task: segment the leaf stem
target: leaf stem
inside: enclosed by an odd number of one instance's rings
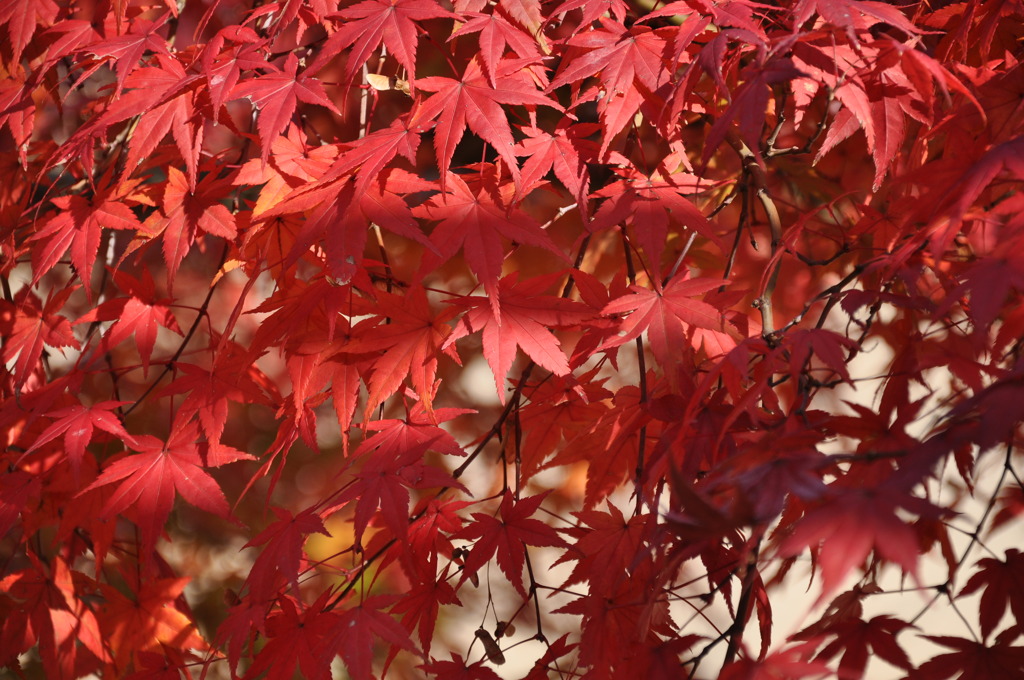
[[[641,515],[643,504],[643,491],[642,487],[645,461],[645,450],[647,429],[645,424],[639,429],[638,440],[637,461],[634,474],[634,483],[635,501],[633,517]],[[637,337],[635,341],[639,376],[640,402],[645,405],[648,400],[648,392],[646,364],[642,337]],[[630,248],[624,228],[621,232],[627,270],[627,275],[630,283],[635,285],[636,279],[636,270],[634,265]],[[688,249],[689,243],[683,254]]]

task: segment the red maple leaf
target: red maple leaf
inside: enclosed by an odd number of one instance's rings
[[[862,564],[872,549],[881,557],[897,564],[916,578],[918,551],[916,535],[909,525],[896,514],[897,507],[910,505],[926,514],[931,507],[923,500],[911,498],[888,487],[842,488],[833,483],[831,491],[822,502],[808,512],[802,520],[796,523],[793,533],[783,541],[780,550],[783,555],[790,556],[808,547],[817,548],[817,562],[822,576],[822,590],[818,602],[832,594],[849,572]]]
[[[835,675],[832,669],[822,662],[809,660],[810,654],[813,650],[813,646],[807,642],[773,652],[762,660],[758,660],[755,655],[750,655],[726,664],[719,675],[719,680],[776,680],[783,678],[794,680],[805,678],[819,679]]]
[[[170,299],[157,300],[155,287],[150,270],[144,269],[139,280],[122,271],[113,271],[113,277],[119,288],[132,296],[109,299],[92,309],[75,321],[74,325],[99,321],[114,321],[104,335],[105,346],[109,349],[115,347],[133,335],[143,365],[143,375],[147,376],[156,342],[158,330],[161,326],[179,335],[183,335],[169,306]]]
[[[789,81],[803,74],[795,68],[791,60],[787,58],[776,58],[746,68],[741,74],[745,81],[732,95],[729,107],[715,121],[706,138],[702,155],[702,163],[707,163],[724,139],[733,122],[737,120],[740,137],[757,159],[761,160],[761,137],[765,122],[765,114],[772,85]]]
[[[662,59],[666,40],[648,26],[640,25],[629,28],[605,16],[600,20],[601,28],[577,34],[567,41],[568,45],[587,51],[563,63],[556,77],[549,86],[552,90],[567,84],[577,83],[600,72],[602,81],[608,93],[626,93],[638,81],[652,93],[667,80],[668,74]]]
[[[822,634],[836,637],[815,656],[815,661],[827,661],[842,652],[838,670],[838,676],[852,678],[863,677],[869,659],[874,655],[897,667],[911,671],[913,667],[906,653],[896,641],[896,636],[912,625],[889,616],[881,615],[866,621],[856,616],[839,618],[831,625],[823,628],[815,627],[813,632],[814,636]],[[793,638],[799,640],[808,638],[801,632]]]
[[[571,550],[566,551],[556,564],[571,560],[578,561],[572,573],[562,586],[589,581],[602,591],[624,576],[642,543],[648,539],[652,526],[651,515],[636,515],[627,520],[618,508],[609,501],[607,511],[585,510],[572,513],[580,522],[579,528],[567,532],[578,537]]]
[[[214,365],[208,368],[184,362],[176,362],[174,367],[183,373],[159,392],[160,396],[187,393],[184,401],[179,405],[176,417],[182,424],[194,416],[198,417],[201,429],[208,442],[219,443],[229,416],[229,402],[270,405],[271,401],[264,390],[269,382],[252,362],[251,357],[236,344],[228,342],[216,356]]]
[[[429,125],[424,126],[416,115],[400,116],[387,128],[376,130],[362,138],[347,144],[344,151],[324,175],[320,179],[320,183],[324,184],[358,171],[358,177],[355,184],[356,195],[361,195],[369,184],[376,182],[385,184],[383,170],[396,156],[401,156],[414,164],[422,133],[429,129]]]
[[[424,651],[429,652],[441,605],[461,605],[455,590],[448,582],[449,574],[447,565],[436,578],[431,574],[424,581],[413,586],[392,608],[393,613],[402,614],[401,623],[410,632],[418,628],[419,641]]]
[[[678,379],[677,372],[685,356],[679,350],[689,344],[685,333],[690,327],[702,328],[735,335],[736,333],[725,320],[720,310],[707,303],[694,299],[698,295],[720,287],[724,281],[717,279],[703,278],[693,279],[676,277],[663,289],[658,288],[653,290],[636,285],[629,286],[632,294],[615,299],[608,303],[602,311],[603,315],[629,314],[621,324],[625,334],[605,341],[600,350],[608,349],[620,346],[638,337],[646,331],[654,357],[666,372],[669,379],[674,385]]]
[[[258,50],[260,41],[259,35],[249,27],[233,25],[221,29],[205,47],[200,58],[203,73],[207,80],[207,89],[210,99],[213,116],[218,117],[231,92],[237,84],[243,70],[255,70],[266,65]],[[222,54],[221,50],[226,40],[237,44]]]
[[[331,383],[330,394],[341,432],[344,456],[348,457],[349,443],[349,432],[362,385],[362,362],[347,353],[339,353],[338,348],[343,342],[313,341],[306,343],[286,361],[292,381],[292,392],[290,400],[295,417],[299,418],[307,403],[317,404],[327,395],[323,390]]]
[[[518,412],[522,432],[521,459],[521,475],[525,478],[530,478],[539,471],[553,453],[562,450],[581,437],[585,437],[594,425],[608,410],[608,401],[614,394],[604,387],[602,379],[590,380],[599,369],[595,368],[579,376],[571,374],[564,377],[553,376],[543,381],[532,390],[529,403],[519,407]]]
[[[116,401],[104,401],[88,407],[79,404],[50,412],[47,416],[58,419],[38,437],[24,455],[29,454],[63,434],[64,451],[71,466],[72,475],[77,481],[85,453],[85,449],[92,439],[96,428],[116,436],[126,443],[130,443],[134,439],[124,428],[119,418],[110,411],[130,402]]]
[[[490,174],[483,175],[476,180],[448,173],[448,192],[432,198],[412,213],[440,222],[432,231],[430,239],[437,252],[426,254],[424,266],[436,266],[437,258],[448,261],[461,246],[467,262],[490,295],[496,295],[505,253],[502,237],[521,243],[543,248],[563,258],[563,254],[544,230],[530,217],[520,210],[506,208],[500,198],[496,179]]]
[[[637,447],[640,434],[652,418],[641,400],[640,390],[636,386],[627,385],[620,388],[614,395],[610,408],[605,408],[598,412],[591,426],[570,441],[569,445],[561,447],[545,467],[552,467],[583,461],[587,462],[584,508],[592,508],[605,498],[627,478],[635,474],[638,457]],[[601,456],[593,456],[595,450],[603,451]]]
[[[251,645],[257,634],[266,635],[265,625],[270,598],[266,597],[259,599],[256,596],[241,598],[231,589],[225,591],[225,601],[230,607],[225,618],[218,627],[215,642],[221,648],[226,645],[228,662],[232,671],[236,669],[243,650],[247,645]]]
[[[1024,666],[1024,648],[1008,644],[1019,635],[1013,631],[1006,639],[998,639],[993,645],[966,639],[948,636],[933,636],[927,635],[923,637],[939,645],[955,650],[954,652],[939,655],[924,663],[908,676],[908,680],[944,680],[955,676],[957,680],[990,680],[994,678],[1009,678],[1020,677],[1021,670]]]
[[[10,64],[18,64],[21,60],[22,52],[29,44],[35,32],[39,25],[48,26],[54,22],[60,9],[52,0],[11,0],[0,5],[0,26],[6,25],[8,41],[7,47],[12,52]]]
[[[1015,486],[1007,489],[999,496],[998,511],[993,518],[992,527],[993,531],[1012,523],[1024,514],[1024,489]]]
[[[983,638],[987,639],[1003,617],[1008,606],[1018,622],[1024,621],[1024,555],[1016,547],[1005,551],[1005,560],[994,558],[980,559],[976,566],[977,570],[967,582],[957,597],[963,597],[984,588],[979,609],[979,615]]]
[[[27,87],[18,79],[9,76],[0,86],[0,130],[7,126],[18,150],[18,161],[23,169],[28,167],[28,146],[35,127],[35,104]],[[14,162],[12,156],[8,162]]]
[[[207,650],[207,643],[198,632],[190,616],[180,609],[184,600],[181,596],[190,578],[161,578],[142,581],[137,591],[127,597],[116,588],[104,583],[97,584],[103,597],[102,604],[98,605],[97,617],[106,636],[105,640],[112,652],[116,666],[123,670],[143,652],[162,652],[164,644],[180,650],[192,649]]]
[[[22,470],[15,469],[0,476],[0,535],[6,535],[21,519],[24,509],[38,500],[42,486],[41,481],[38,476],[32,475]]]
[[[349,333],[350,327],[346,320],[345,313],[372,314],[372,307],[362,301],[361,296],[353,296],[351,290],[345,287],[332,285],[325,277],[321,276],[309,282],[297,281],[287,287],[283,287],[253,311],[271,314],[261,324],[249,350],[252,356],[258,356],[270,346],[278,343],[293,342],[300,346],[312,338],[321,338],[328,341]]]
[[[328,97],[319,81],[302,73],[298,73],[298,57],[293,53],[289,53],[282,72],[276,69],[269,74],[239,83],[229,95],[231,99],[248,97],[260,111],[257,127],[262,146],[261,158],[266,162],[270,154],[273,141],[280,136],[291,121],[294,113],[299,102],[321,105],[340,116],[340,112]]]
[[[1024,136],[1018,136],[991,148],[967,169],[953,186],[940,184],[935,186],[934,192],[921,202],[921,208],[931,213],[934,221],[923,234],[929,236],[932,253],[943,254],[960,230],[966,213],[979,198],[984,190],[1001,174],[1011,181],[1018,181],[1024,177],[1024,165],[1021,160],[1024,149]]]
[[[424,102],[420,110],[420,118],[428,120],[438,119],[434,134],[434,142],[440,169],[442,192],[446,189],[451,161],[457,146],[467,128],[491,146],[506,163],[514,178],[518,180],[519,170],[514,151],[515,142],[502,105],[521,105],[530,110],[537,106],[546,106],[562,111],[560,104],[539,91],[533,72],[528,69],[536,60],[503,60],[495,69],[495,82],[493,86],[481,69],[478,58],[474,58],[465,69],[461,80],[439,77],[429,77],[417,80],[415,85],[420,89],[436,93]]]
[[[849,82],[835,89],[835,97],[845,105],[838,113],[826,136],[817,158],[823,157],[826,153],[855,132],[859,127],[864,130],[869,151],[874,159],[876,171],[873,186],[874,191],[878,189],[904,140],[905,132],[905,115],[899,99],[907,99],[911,92],[907,87],[893,83],[892,78],[883,73],[866,78],[863,82]]]
[[[42,242],[39,247],[33,249],[32,258],[34,275],[32,284],[36,284],[44,274],[49,273],[70,247],[71,261],[89,297],[92,295],[91,285],[92,273],[100,243],[103,228],[123,230],[137,230],[142,226],[133,212],[110,187],[96,193],[91,199],[78,195],[63,196],[52,200],[59,211],[33,235],[30,240]]]
[[[270,507],[277,519],[244,546],[245,548],[267,544],[255,561],[245,582],[253,598],[258,602],[272,597],[275,592],[276,578],[278,574],[291,584],[294,593],[298,593],[298,581],[301,562],[303,558],[303,546],[309,533],[318,533],[330,537],[322,521],[314,508],[307,508],[294,515],[286,509]]]
[[[626,20],[626,16],[631,10],[628,4],[622,0],[566,0],[551,12],[551,16],[558,16],[575,9],[582,9],[582,17],[577,30],[591,27],[594,22],[603,17],[606,13],[620,23]]]
[[[587,123],[571,124],[563,118],[552,135],[534,127],[520,128],[527,136],[516,149],[516,156],[525,156],[526,160],[521,170],[521,181],[516,197],[527,194],[540,183],[544,176],[553,171],[555,176],[571,193],[585,218],[589,216],[587,196],[589,192],[589,172],[586,163],[597,158],[598,148],[596,144],[585,139],[600,130],[600,125]]]
[[[228,184],[209,175],[193,190],[184,174],[172,166],[168,168],[163,202],[164,216],[155,215],[153,222],[156,232],[152,236],[162,232],[164,256],[168,271],[168,281],[172,284],[180,264],[191,248],[200,230],[229,240],[235,237],[237,228],[234,215],[222,202],[224,189]]]
[[[528,59],[540,57],[537,40],[510,21],[504,9],[500,5],[490,14],[467,12],[462,14],[461,20],[465,22],[451,36],[449,40],[472,33],[479,33],[478,40],[481,59],[488,78],[492,87],[497,87],[496,68],[509,47],[518,57]]]
[[[694,192],[699,181],[696,176],[683,173],[669,174],[656,171],[649,176],[630,166],[614,169],[623,178],[599,189],[592,196],[609,199],[601,204],[589,226],[592,231],[610,228],[629,222],[637,235],[637,240],[653,266],[659,267],[661,254],[668,240],[670,226],[688,228],[710,240],[723,250],[727,250],[715,232],[714,226],[685,195],[688,188]]]
[[[331,593],[327,589],[315,603],[300,611],[291,597],[278,598],[279,612],[266,619],[266,628],[268,640],[254,660],[245,677],[247,680],[262,677],[266,680],[292,680],[297,666],[306,680],[329,680],[331,676],[330,665],[335,653],[328,643],[339,617],[335,612],[324,610]]]
[[[361,337],[345,347],[346,352],[366,352],[385,350],[373,363],[373,372],[368,386],[369,392],[365,410],[367,420],[371,411],[398,390],[407,376],[428,413],[433,413],[432,400],[439,354],[443,351],[458,364],[462,363],[450,343],[444,343],[451,331],[448,322],[456,315],[456,310],[449,308],[436,315],[432,312],[424,290],[421,286],[415,286],[401,296],[384,292],[377,292],[377,305],[383,323],[362,328]]]
[[[223,517],[228,515],[229,508],[223,493],[217,483],[205,469],[207,463],[200,454],[196,441],[198,434],[195,424],[191,423],[172,432],[167,442],[149,435],[135,436],[128,446],[140,453],[120,458],[106,468],[100,476],[78,494],[78,496],[96,488],[120,482],[117,488],[104,504],[103,513],[107,518],[134,507],[144,546],[153,547],[171,510],[176,492],[194,506]]]
[[[15,387],[22,388],[39,363],[45,345],[58,348],[70,347],[79,348],[67,318],[58,314],[76,288],[68,286],[62,289],[51,289],[45,304],[41,303],[30,287],[26,286],[15,295],[13,303],[0,299],[0,335],[5,341],[0,353],[3,363],[9,365],[13,362],[13,371],[15,378]]]
[[[621,677],[631,677],[631,672],[635,667],[635,661],[630,659],[631,652],[661,643],[663,634],[674,638],[667,602],[650,603],[641,590],[651,567],[650,562],[643,562],[632,569],[630,575],[613,581],[607,589],[599,591],[593,589],[587,594],[579,597],[555,611],[582,617],[582,632],[580,637],[579,656],[580,662],[594,669],[593,677],[605,680]],[[678,638],[685,646],[692,643],[691,636],[682,636]],[[636,655],[643,659],[644,655]]]
[[[39,38],[47,40],[55,38],[49,45],[47,49],[47,68],[58,60],[70,56],[99,39],[99,35],[90,21],[78,19],[65,19],[49,27]]]
[[[409,411],[406,419],[381,419],[365,423],[364,428],[369,432],[375,432],[366,438],[357,451],[361,455],[384,452],[388,454],[429,444],[429,449],[447,455],[464,456],[465,452],[452,435],[439,425],[462,415],[476,413],[470,409],[448,408],[437,409],[429,414],[422,403],[415,403]]]
[[[1023,546],[965,565],[950,540],[949,516],[969,509],[979,468],[998,444],[1012,473],[1024,410],[1024,191],[1024,73],[1018,0],[883,3],[875,0],[685,0],[657,3],[616,0],[0,0],[0,352],[0,564],[0,668],[28,658],[47,677],[173,678],[215,673],[254,680],[327,680],[341,658],[354,680],[382,674],[492,680],[506,656],[517,677],[672,680],[687,674],[735,680],[864,675],[873,655],[914,680],[1016,678],[1024,664]],[[932,638],[943,647],[910,668],[907,623],[863,608],[882,601],[875,577],[891,567],[913,576],[918,557],[939,547],[962,604],[977,606],[977,639]],[[255,559],[241,589],[190,613],[175,571],[203,569],[207,552],[180,545],[201,518],[200,541],[241,535],[215,516],[267,476],[268,499],[241,498],[230,514]],[[808,611],[803,644],[772,645],[772,598],[799,584],[806,555],[819,591],[864,577],[826,611]],[[487,397],[440,353],[487,366],[508,408],[454,409]],[[989,531],[1022,515],[1018,488],[973,512]],[[841,405],[841,391],[870,378],[881,385],[875,406]],[[875,376],[850,360],[880,342],[894,351]],[[778,326],[762,334],[749,295],[770,299]],[[223,618],[216,648],[206,650],[194,622]],[[227,472],[213,467],[249,456],[220,439],[263,454],[258,465]],[[952,373],[929,398],[912,392],[938,366]],[[433,641],[460,650],[411,669]],[[447,625],[476,603],[479,616],[470,628]],[[237,577],[215,565],[209,582]]]
[[[443,346],[448,347],[460,338],[482,330],[484,354],[491,368],[499,396],[504,403],[504,382],[519,347],[538,364],[558,376],[569,374],[569,365],[566,357],[559,347],[560,343],[547,327],[572,325],[591,315],[583,305],[570,300],[542,294],[552,283],[552,277],[539,277],[520,283],[516,272],[501,279],[487,297],[467,296],[450,300],[454,304],[468,309]]]
[[[538,36],[538,40],[543,41],[544,39],[540,31],[541,26],[545,19],[541,11],[541,0],[499,0],[500,7],[509,14],[512,18],[527,29],[533,34]]]
[[[322,177],[338,154],[338,147],[333,145],[311,146],[298,127],[292,123],[284,136],[279,137],[273,142],[269,161],[266,165],[259,159],[249,159],[233,179],[233,184],[240,186],[262,185],[259,198],[252,210],[253,218],[266,218],[264,214],[278,206],[298,189],[307,187],[308,183]],[[292,211],[279,210],[272,212],[274,216]]]
[[[384,524],[394,537],[404,538],[408,535],[410,488],[454,487],[466,490],[446,472],[425,462],[424,455],[430,448],[450,454],[463,455],[461,447],[445,432],[425,419],[421,407],[418,418],[411,412],[409,422],[393,419],[380,420],[365,424],[368,430],[380,430],[364,441],[349,464],[362,463],[353,482],[338,494],[335,506],[356,500],[354,518],[355,541],[358,545],[367,526],[379,507]],[[445,420],[465,412],[455,409],[438,409],[433,413],[439,420]]]
[[[1006,239],[1005,245],[967,268],[962,275],[963,283],[947,297],[947,301],[943,307],[947,308],[962,300],[962,293],[970,292],[970,303],[966,310],[970,315],[974,324],[976,334],[981,335],[991,328],[997,317],[1002,311],[1007,296],[1013,290],[1024,290],[1024,253],[1013,246],[1015,239]]]
[[[146,652],[139,652],[137,656],[139,660],[138,670],[125,678],[125,680],[180,680],[183,672],[188,673],[189,663],[177,649],[163,645],[162,653]]]
[[[398,596],[375,596],[366,599],[341,613],[335,628],[334,643],[333,647],[339,649],[349,675],[354,680],[372,680],[371,665],[375,640],[379,638],[390,644],[393,650],[403,649],[412,653],[419,654],[405,629],[394,618],[380,609],[396,601]]]
[[[408,542],[410,550],[410,571],[419,572],[432,582],[437,571],[436,566],[439,556],[450,556],[454,548],[449,536],[463,527],[463,520],[458,513],[471,503],[464,501],[443,501],[436,499],[431,499],[415,521],[410,524],[408,534]]]
[[[549,680],[551,670],[558,670],[557,660],[569,654],[578,644],[568,642],[569,634],[567,633],[553,642],[549,643],[547,648],[543,655],[535,662],[528,675],[523,678],[523,680]]]
[[[362,260],[369,227],[374,224],[435,250],[421,230],[403,194],[436,189],[435,185],[398,168],[390,168],[378,176],[360,172],[354,183],[348,175],[339,181],[323,182],[311,190],[298,192],[262,215],[261,219],[302,209],[313,208],[297,236],[286,261],[286,266],[290,266],[307,253],[315,242],[322,239],[328,274],[337,281],[344,282],[350,281]],[[365,147],[363,151],[370,151],[373,147]],[[332,169],[327,175],[336,174]]]
[[[669,74],[664,61],[666,41],[660,32],[638,23],[629,28],[611,18],[601,17],[601,29],[582,32],[567,40],[569,46],[587,51],[582,54],[574,50],[564,61],[547,91],[552,91],[566,84],[577,84],[589,77],[599,73],[604,92],[599,103],[599,109],[605,129],[601,149],[604,154],[613,139],[636,113],[644,99],[668,81]]]
[[[114,35],[106,40],[89,45],[84,51],[99,57],[100,62],[93,65],[78,79],[79,84],[95,72],[108,59],[113,60],[118,85],[115,91],[115,98],[120,96],[129,74],[138,67],[140,61],[147,51],[157,54],[169,55],[168,45],[165,37],[156,32],[164,26],[172,14],[168,11],[154,21],[150,21],[136,17],[130,23],[128,32]]]
[[[547,495],[543,493],[516,501],[510,491],[506,490],[499,508],[500,519],[484,513],[474,513],[472,522],[454,535],[453,539],[476,540],[465,561],[460,583],[476,572],[496,555],[498,566],[521,595],[526,597],[522,576],[525,559],[526,545],[564,547],[565,543],[552,527],[539,520],[531,518]]]
[[[55,653],[40,653],[44,674],[48,677],[76,677],[87,664],[90,655],[104,662],[109,662],[107,630],[100,629],[94,612],[95,602],[85,603],[79,595],[81,573],[71,569],[65,560],[57,556],[50,557],[45,563],[30,551],[27,556],[32,566],[9,574],[0,580],[0,592],[20,605],[17,610],[5,612],[11,625],[19,627],[25,636],[32,639],[42,649],[52,649]],[[1,636],[5,646],[0,651],[0,659],[10,658],[11,653],[17,654],[18,646],[10,636]]]
[[[701,25],[698,31],[712,21],[718,27],[730,26],[748,31],[751,35],[742,39],[758,45],[758,41],[768,41],[761,24],[761,17],[753,12],[759,6],[751,0],[733,0],[728,3],[719,4],[703,0],[698,0],[700,11],[692,13],[686,11],[694,8],[685,0],[681,0],[663,5],[642,16],[641,22],[647,22],[653,19],[669,16],[690,15],[680,22],[680,34],[692,30],[688,23],[692,22]],[[686,40],[680,41],[681,36],[677,36],[675,46],[677,61],[681,52],[690,43]],[[681,48],[679,42],[684,42]]]
[[[416,53],[419,27],[414,22],[438,18],[460,18],[431,0],[364,0],[330,16],[344,20],[338,29],[330,35],[309,68],[314,73],[341,51],[354,46],[347,58],[346,81],[351,82],[370,56],[382,43],[406,70],[409,75],[416,76]]]
[[[875,23],[883,22],[896,27],[911,35],[919,34],[919,29],[896,7],[871,0],[800,0],[792,10],[794,26],[804,25],[816,11],[823,20],[848,31],[852,41],[857,43],[853,33],[855,29],[865,29]]]
[[[205,119],[197,115],[196,106],[197,92],[204,79],[199,75],[187,73],[180,61],[169,56],[157,55],[158,66],[138,69],[127,78],[125,85],[144,94],[148,105],[138,121],[136,131],[131,137],[124,171],[129,174],[145,159],[150,157],[163,138],[170,132],[185,163],[190,189],[195,189],[200,154],[203,140]]]
[[[424,671],[440,679],[447,680],[502,680],[500,676],[493,670],[483,664],[483,660],[467,665],[460,654],[452,653],[450,661],[437,661],[433,660],[429,663],[420,666]]]
[[[847,357],[843,351],[855,351],[857,346],[854,340],[825,329],[806,329],[787,334],[783,345],[789,354],[789,366],[791,375],[800,375],[812,354],[822,361],[826,366],[845,380],[851,380],[847,365]]]

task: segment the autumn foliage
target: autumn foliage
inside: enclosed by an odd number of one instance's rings
[[[412,678],[885,678],[1024,678],[1024,555],[1018,549],[1024,509],[1024,191],[1024,8],[1011,1],[651,0],[3,0],[0,4],[0,662],[9,677],[40,678]]]

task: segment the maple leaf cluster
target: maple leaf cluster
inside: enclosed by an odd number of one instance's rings
[[[1001,0],[959,2],[623,0],[239,0],[7,0],[0,4],[0,661],[17,678],[330,678],[342,666],[350,678],[860,678],[883,672],[924,680],[1024,677],[1024,555],[998,541],[1021,526],[1024,430],[1024,8]],[[774,625],[781,608],[801,608],[795,633]],[[956,612],[952,624],[927,627],[940,611]],[[810,589],[811,599],[793,606],[791,592]]]

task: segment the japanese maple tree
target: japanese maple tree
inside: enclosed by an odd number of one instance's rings
[[[5,0],[0,3],[0,661],[4,678],[524,678],[1024,678],[1024,557],[1011,537],[1024,529],[1024,5],[1006,0],[876,2],[872,0],[233,0]]]

